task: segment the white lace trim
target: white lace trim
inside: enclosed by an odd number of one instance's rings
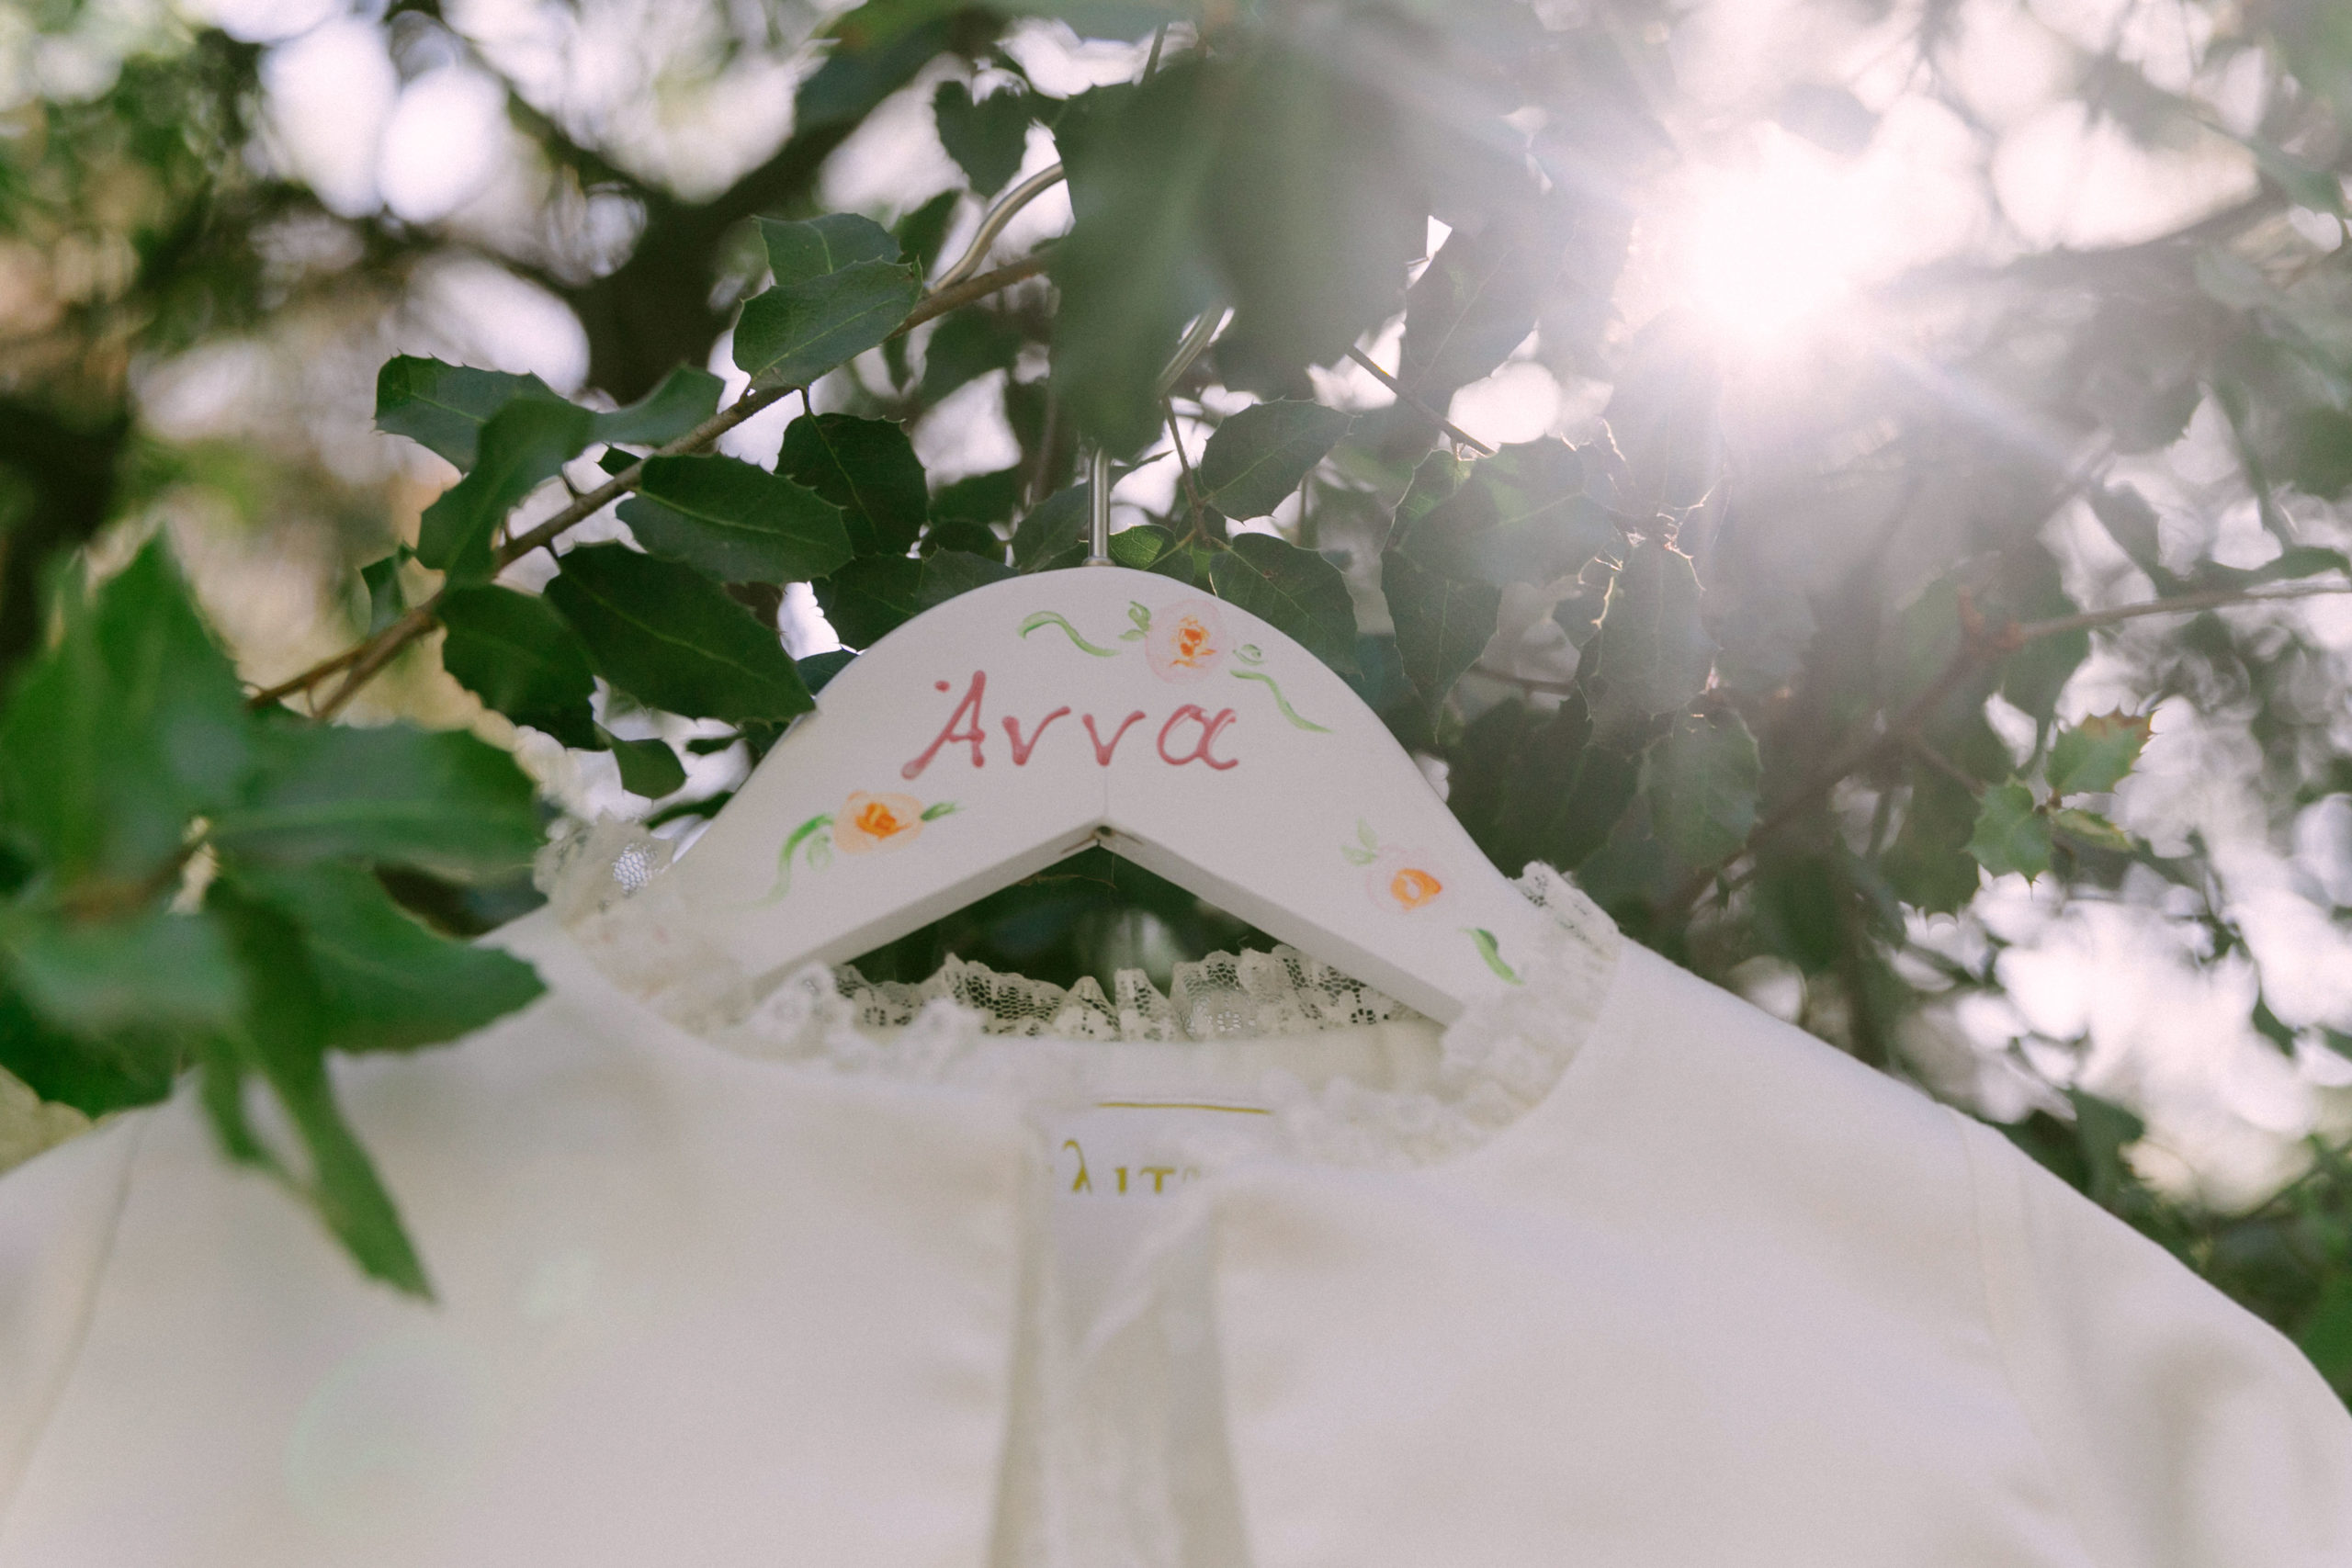
[[[908,1079],[1018,1091],[1034,1102],[1082,1100],[1091,1055],[1081,1043],[1221,1041],[1303,1034],[1422,1016],[1393,998],[1295,950],[1218,954],[1179,966],[1165,995],[1140,970],[1120,970],[1110,996],[1091,976],[1068,988],[954,959],[923,983],[870,982],[850,966],[808,965],[787,976],[749,976],[729,954],[693,936],[663,876],[673,847],[632,824],[608,818],[560,836],[541,856],[537,877],[560,919],[604,975],[690,1032],[747,1055]],[[1333,1164],[1383,1166],[1422,1163],[1467,1151],[1544,1098],[1585,1040],[1607,993],[1622,939],[1607,915],[1555,872],[1534,863],[1516,886],[1555,919],[1547,944],[1521,966],[1523,984],[1480,998],[1439,1039],[1435,1083],[1411,1091],[1374,1088],[1342,1076],[1313,1087],[1277,1068],[1258,1086],[1299,1152]]]

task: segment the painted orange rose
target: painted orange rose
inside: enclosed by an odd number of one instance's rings
[[[904,794],[871,794],[853,791],[835,818],[832,829],[833,846],[844,854],[859,854],[900,844],[917,837],[924,823],[923,803]]]
[[[1145,639],[1146,654],[1153,671],[1164,680],[1185,682],[1204,679],[1223,664],[1229,648],[1220,612],[1211,601],[1184,600],[1153,614]]]
[[[1366,876],[1367,892],[1375,905],[1408,913],[1427,908],[1443,897],[1451,874],[1430,856],[1419,852],[1387,849],[1379,852]]]

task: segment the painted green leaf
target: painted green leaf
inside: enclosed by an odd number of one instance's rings
[[[1202,455],[1198,471],[1204,502],[1231,518],[1243,519],[1270,515],[1348,431],[1351,416],[1307,400],[1280,400],[1254,405],[1227,418],[1211,436]]]
[[[428,568],[447,572],[454,581],[487,581],[492,570],[492,536],[504,515],[581,452],[594,437],[594,415],[568,403],[525,398],[511,402],[481,426],[478,460],[462,479],[425,509],[420,526],[416,558]]]
[[[558,403],[562,400],[538,378],[449,365],[433,358],[400,355],[387,361],[379,373],[375,418],[379,429],[413,439],[463,470],[474,466],[481,429],[490,419],[519,397]]]
[[[439,615],[446,630],[441,660],[450,675],[497,713],[543,731],[570,747],[593,749],[597,745],[591,708],[594,679],[584,651],[569,626],[542,598],[495,585],[452,589],[442,599]]]
[[[1216,555],[1210,566],[1211,585],[1217,596],[1260,616],[1288,635],[1335,670],[1346,674],[1356,671],[1355,648],[1357,630],[1351,596],[1339,570],[1321,556],[1267,535],[1241,535],[1232,540],[1230,548]]]
[[[1899,898],[1928,913],[1956,913],[1974,897],[1983,881],[1979,863],[1968,852],[1980,808],[1975,795],[1941,770],[1922,764],[1915,767],[1901,829],[1878,864]]]
[[[903,321],[920,296],[920,285],[911,269],[894,261],[865,260],[788,283],[781,282],[744,304],[732,338],[735,364],[751,377],[755,389],[806,386],[834,367],[877,345]]]
[[[618,506],[618,515],[649,552],[695,567],[724,581],[785,583],[824,575],[850,559],[852,552],[842,509],[808,487],[724,456],[682,456],[647,458],[637,494]]]
[[[757,224],[776,286],[786,286],[809,281],[865,262],[898,263],[901,258],[898,242],[872,220],[854,214],[831,214],[806,220],[791,221],[762,218]]]
[[[598,674],[650,706],[683,715],[737,722],[789,719],[813,706],[795,666],[774,630],[761,624],[711,579],[687,566],[650,557],[615,543],[582,546],[563,555],[561,569],[544,592],[548,600],[580,636]]]
[[[673,750],[660,739],[628,739],[599,729],[599,739],[614,756],[624,789],[650,800],[666,796],[683,786],[685,781],[684,768]]]
[[[1012,575],[1013,570],[996,560],[945,548],[920,559],[897,557],[864,557],[814,585],[820,608],[844,643],[854,648],[868,648],[910,617],[961,593]]]
[[[509,874],[527,864],[543,839],[533,786],[508,753],[461,731],[423,731],[403,723],[365,728],[287,723],[262,727],[264,767],[249,797],[216,819],[213,840],[228,853],[273,863],[343,858],[410,865],[458,879]]]
[[[1646,755],[1645,787],[1652,829],[1658,840],[1690,866],[1707,866],[1729,858],[1743,847],[1757,820],[1760,767],[1756,741],[1736,712],[1725,709],[1719,713],[1682,715]]]
[[[1382,586],[1394,625],[1398,654],[1407,678],[1429,705],[1442,702],[1463,672],[1475,664],[1496,631],[1502,591],[1485,582],[1454,581],[1423,568],[1402,551],[1391,549],[1382,556]]]
[[[1967,850],[1982,865],[1995,875],[2019,874],[2030,881],[2048,871],[2051,863],[2052,840],[2049,820],[2039,812],[2031,791],[2025,784],[2014,781],[1985,791]]]
[[[857,555],[901,555],[917,541],[929,513],[926,476],[903,427],[894,422],[831,413],[797,418],[786,428],[776,464],[776,473],[804,486],[841,509],[849,543]]]
[[[721,378],[697,367],[682,366],[673,370],[655,389],[633,405],[594,414],[594,440],[605,443],[659,446],[686,434],[716,414],[725,386]]]
[[[1645,728],[1651,719],[1689,705],[1706,686],[1715,649],[1701,616],[1702,592],[1690,559],[1654,536],[1633,548],[1611,584],[1598,637],[1586,650],[1577,679],[1592,694],[1595,717],[1604,736],[1630,735]]]
[[[243,867],[236,873],[242,885],[295,923],[328,1014],[328,1043],[344,1052],[405,1051],[458,1039],[529,1003],[545,989],[529,964],[494,947],[450,940],[431,931],[396,904],[375,875],[355,865],[327,863],[298,866]]]
[[[940,141],[965,174],[974,195],[985,200],[1002,188],[1019,169],[1024,155],[1031,112],[1027,93],[1016,86],[1001,88],[976,103],[965,83],[952,80],[941,84],[933,97],[933,113]]]
[[[2052,794],[2059,795],[2110,792],[2130,773],[2150,737],[2152,719],[2118,711],[2086,717],[2079,725],[2061,730],[2052,744],[2047,765],[2047,779]]]

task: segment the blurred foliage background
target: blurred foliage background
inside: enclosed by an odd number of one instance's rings
[[[1078,558],[1086,450],[1112,455],[1118,556],[1267,613],[1353,681],[1499,864],[1566,868],[1634,937],[2010,1135],[2291,1336],[2352,1396],[2352,614],[2344,497],[2352,490],[2352,14],[2334,0],[8,0],[0,40],[0,1165],[196,1076],[228,1154],[275,1172],[380,1277],[422,1291],[427,1276],[332,1099],[332,1054],[446,1041],[536,994],[526,968],[461,942],[533,905],[526,864],[554,818],[616,812],[691,836],[830,673],[910,614],[978,581]],[[1170,965],[1254,933],[1136,868],[1090,854],[865,958],[871,975],[920,978],[949,953],[1049,979]],[[961,284],[939,281],[996,198],[1059,163]],[[246,1120],[251,1080],[272,1091],[300,1151]],[[1215,338],[1170,387],[1159,373],[1193,324]]]

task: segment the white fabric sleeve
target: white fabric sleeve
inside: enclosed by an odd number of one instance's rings
[[[1962,1117],[1978,1201],[1979,1231],[1992,1322],[2013,1386],[2044,1449],[2090,1557],[2103,1568],[2342,1568],[2352,1562],[2352,1416],[2293,1344],[2213,1289],[2160,1247],[2075,1192],[1994,1130]]]
[[[51,1148],[0,1177],[0,1535],[30,1459],[72,1371],[93,1306],[128,1189],[133,1158],[150,1118],[135,1114]]]

